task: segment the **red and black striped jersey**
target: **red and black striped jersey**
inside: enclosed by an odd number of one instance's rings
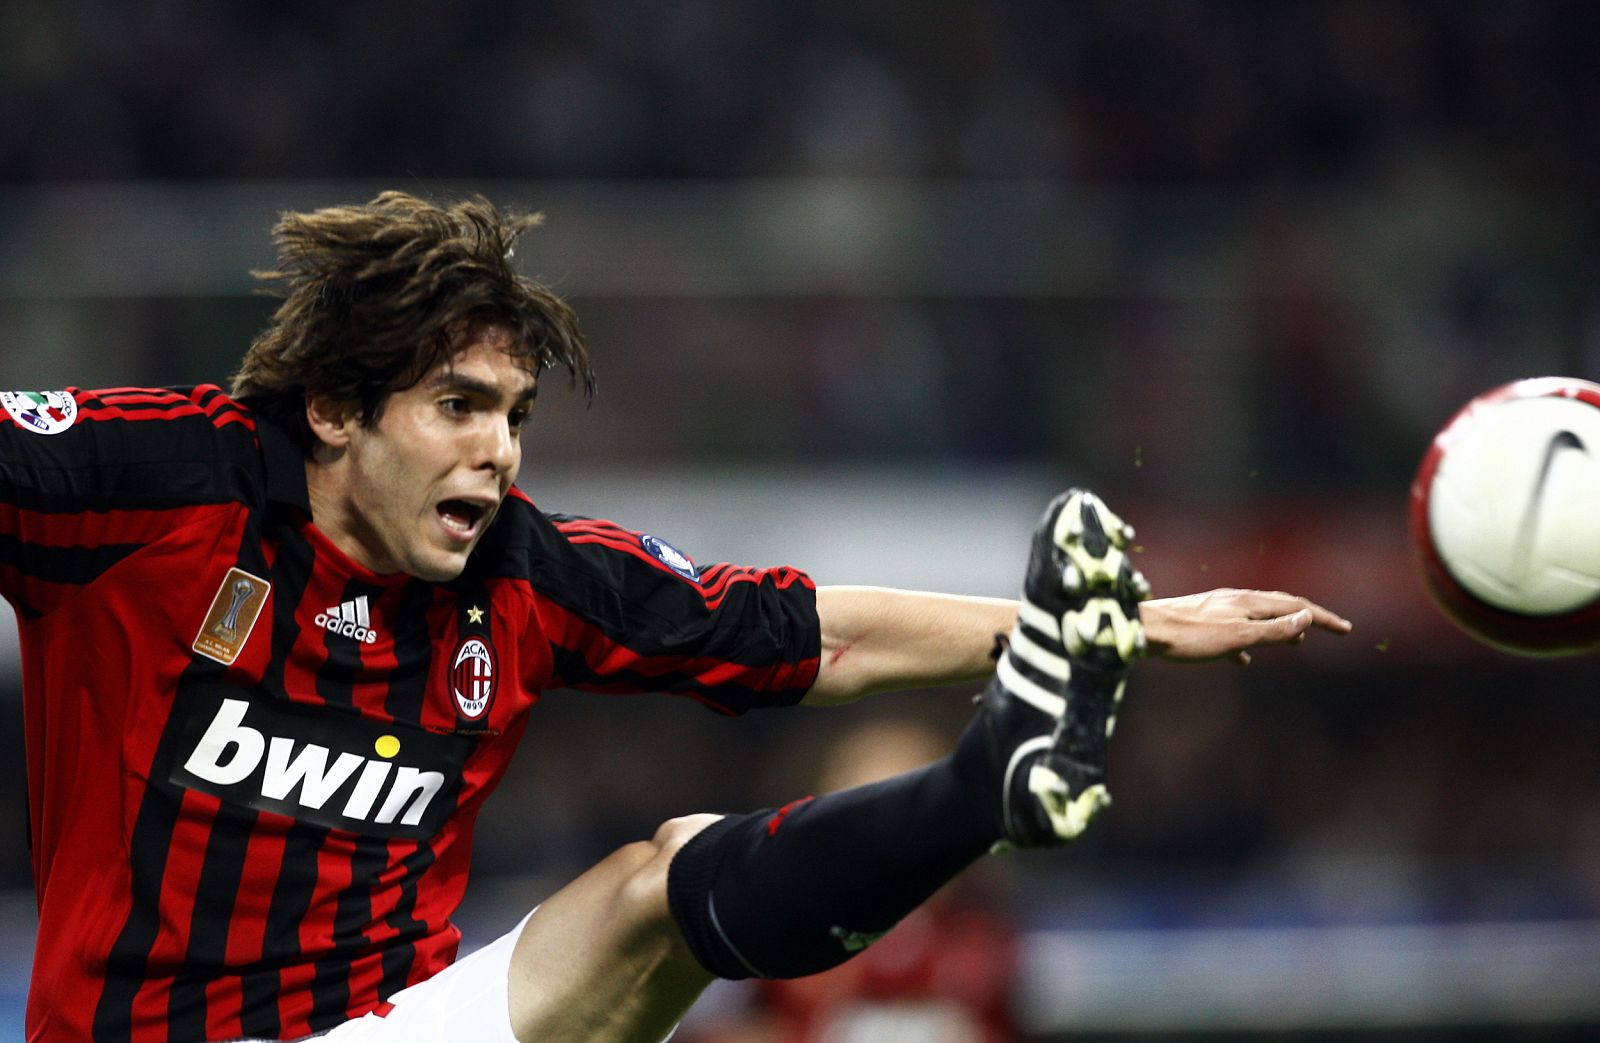
[[[300,1037],[363,1014],[452,961],[460,935],[449,921],[465,889],[475,814],[504,771],[541,690],[679,693],[726,714],[796,702],[815,680],[820,643],[813,584],[801,571],[713,565],[702,570],[662,542],[603,521],[545,514],[514,490],[459,578],[443,584],[364,570],[311,524],[302,456],[285,434],[213,388],[0,394],[0,589],[16,610],[21,637],[32,852],[40,919],[27,1021],[28,1040],[183,1041]]]

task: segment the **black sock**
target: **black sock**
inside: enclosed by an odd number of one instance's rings
[[[887,930],[993,845],[999,836],[992,809],[998,784],[987,767],[980,728],[975,720],[950,756],[916,771],[868,785],[751,814],[725,817],[694,837],[676,855],[669,871],[668,894],[671,909],[696,959],[720,978],[790,978],[816,973],[842,963]]]

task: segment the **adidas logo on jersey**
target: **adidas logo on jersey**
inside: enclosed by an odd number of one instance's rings
[[[367,835],[419,838],[433,835],[450,815],[471,741],[398,723],[382,723],[333,708],[308,706],[246,695],[242,689],[219,687],[199,692],[193,688],[179,696],[185,750],[170,777],[173,782],[246,807],[283,814],[302,821]]]
[[[317,615],[314,622],[318,626],[340,636],[352,638],[362,643],[370,645],[376,642],[377,636],[372,627],[368,597],[364,595],[325,610]]]

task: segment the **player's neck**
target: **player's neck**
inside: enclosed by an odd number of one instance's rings
[[[306,482],[312,525],[354,565],[378,575],[388,575],[401,571],[381,550],[381,544],[370,526],[365,523],[348,495],[348,483],[344,471],[348,466],[348,457],[320,446],[306,462]]]

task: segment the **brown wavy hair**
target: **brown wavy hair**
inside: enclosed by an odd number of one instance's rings
[[[542,214],[504,213],[480,196],[442,207],[401,192],[388,191],[366,204],[284,213],[273,229],[279,267],[251,274],[282,299],[267,328],[253,341],[233,379],[233,396],[286,429],[308,453],[315,441],[304,414],[308,393],[356,405],[363,424],[375,423],[389,394],[414,386],[426,373],[472,339],[482,325],[500,324],[512,331],[513,353],[538,372],[558,364],[592,397],[595,387],[585,340],[573,309],[546,287],[515,272],[512,248],[522,233],[542,223]]]

